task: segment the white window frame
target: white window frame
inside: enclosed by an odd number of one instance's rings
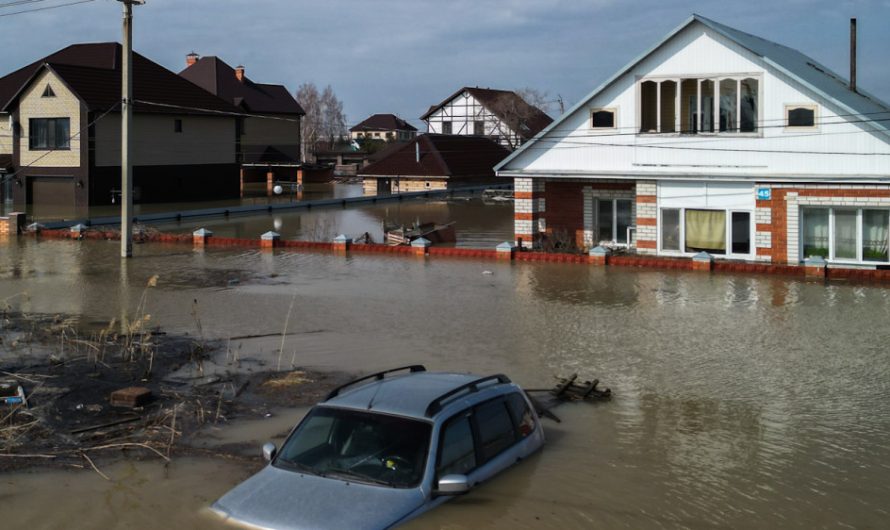
[[[618,129],[618,107],[598,107],[590,109],[589,118],[589,128],[593,131],[613,131]],[[613,116],[613,127],[597,127],[593,125],[593,117],[594,113],[603,111],[610,112]]]
[[[618,225],[617,220],[618,211],[617,206],[618,201],[624,201],[628,203],[633,217],[633,198],[610,198],[593,196],[596,208],[594,217],[596,230],[599,237],[599,244],[606,244],[611,246],[626,247],[630,246],[630,240],[620,244],[617,240]],[[599,226],[600,201],[610,201],[612,204],[612,238],[608,240],[603,239]],[[632,218],[629,228],[634,226]],[[626,238],[629,236],[624,234]]]
[[[802,103],[798,104],[784,104],[784,132],[816,131],[820,129],[820,105],[813,103]],[[793,126],[789,125],[789,112],[794,109],[798,109],[799,108],[805,108],[813,110],[813,126]]]
[[[763,73],[733,73],[731,74],[655,76],[638,77],[636,81],[636,115],[635,126],[637,135],[698,136],[725,136],[759,138],[763,136],[763,104],[764,98]],[[753,79],[757,81],[758,93],[757,103],[756,130],[752,132],[740,132],[741,84],[745,79]],[[695,129],[696,133],[681,132],[681,115],[682,105],[681,101],[682,93],[681,87],[684,80],[697,80],[697,121]],[[736,121],[735,126],[732,130],[724,131],[719,131],[720,113],[720,83],[728,79],[736,80]],[[642,84],[648,81],[656,82],[656,133],[641,132],[642,120]],[[664,80],[676,83],[676,94],[673,103],[675,107],[674,118],[674,131],[662,133],[661,114],[661,106],[666,103],[661,99],[661,84]],[[702,132],[702,114],[701,110],[702,90],[702,83],[705,79],[714,83],[713,113],[714,127],[714,132]]]
[[[801,206],[799,213],[799,223],[798,260],[803,261],[808,257],[804,255],[804,240],[803,236],[805,232],[804,221],[804,210],[813,209],[828,209],[828,245],[829,255],[825,259],[827,263],[844,264],[857,264],[873,266],[880,265],[890,265],[890,261],[863,260],[863,210],[877,210],[890,211],[887,207],[873,206],[852,207],[838,206]],[[837,210],[856,211],[856,258],[837,258],[835,250],[835,214]],[[890,232],[890,221],[888,221],[888,232]]]
[[[724,254],[712,254],[716,258],[753,260],[756,254],[755,234],[756,234],[755,212],[749,209],[739,208],[730,209],[701,207],[666,207],[658,206],[656,231],[657,241],[657,251],[658,255],[685,257],[695,256],[696,252],[689,252],[685,250],[685,213],[687,209],[696,210],[719,211],[725,212],[725,236],[726,248]],[[732,213],[749,213],[749,241],[750,245],[748,254],[732,253]],[[679,210],[680,214],[679,222],[680,226],[680,250],[663,249],[662,233],[663,221],[662,215],[664,210]]]

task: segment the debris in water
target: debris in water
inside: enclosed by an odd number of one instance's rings
[[[112,392],[110,396],[110,406],[117,407],[136,408],[147,404],[151,398],[151,390],[144,387],[129,387]]]
[[[28,406],[24,390],[18,382],[12,381],[0,381],[0,403],[7,405],[21,405]]]
[[[493,271],[489,270],[485,270],[481,273],[484,275],[493,275]]]

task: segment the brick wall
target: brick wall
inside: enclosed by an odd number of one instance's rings
[[[636,185],[636,201],[637,251],[642,254],[655,254],[657,246],[657,207],[656,203],[657,191],[657,185],[655,181],[638,181]]]
[[[890,186],[882,185],[814,185],[786,184],[757,184],[758,188],[771,187],[771,200],[756,200],[755,220],[756,224],[755,244],[758,257],[769,259],[772,263],[783,264],[795,264],[799,262],[799,228],[800,208],[809,206],[822,207],[837,206],[868,208],[890,208]]]

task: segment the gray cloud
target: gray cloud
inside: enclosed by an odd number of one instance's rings
[[[560,96],[570,105],[695,12],[798,49],[839,72],[847,73],[847,18],[859,16],[859,85],[890,101],[890,75],[883,54],[890,46],[890,36],[881,23],[890,19],[890,5],[885,1],[815,1],[704,3],[687,0],[636,1],[598,0],[333,0],[326,2],[283,0],[149,0],[145,6],[136,8],[135,43],[137,51],[175,71],[181,69],[188,51],[220,56],[231,64],[244,63],[250,76],[259,81],[284,83],[294,92],[300,83],[331,84],[343,100],[351,124],[374,112],[395,112],[419,125],[417,116],[462,85],[519,88],[529,86]],[[0,72],[6,73],[71,43],[120,40],[120,4],[111,0],[99,0],[92,3],[0,19]]]

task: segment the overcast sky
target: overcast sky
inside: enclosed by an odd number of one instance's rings
[[[244,64],[251,80],[285,84],[293,93],[303,81],[332,86],[344,104],[350,126],[375,112],[394,112],[420,127],[419,115],[463,85],[510,89],[533,87],[571,105],[694,13],[800,50],[843,75],[848,75],[849,17],[859,17],[859,86],[890,102],[890,0],[763,1],[603,0],[149,0],[136,10],[135,50],[174,71],[182,70],[187,52],[219,56],[231,65]],[[7,73],[71,43],[120,40],[120,4],[113,0],[97,0],[83,4],[11,16],[0,16],[0,75]],[[0,8],[0,14],[66,3],[75,0],[32,0],[33,4]],[[15,0],[0,0],[1,6]]]

